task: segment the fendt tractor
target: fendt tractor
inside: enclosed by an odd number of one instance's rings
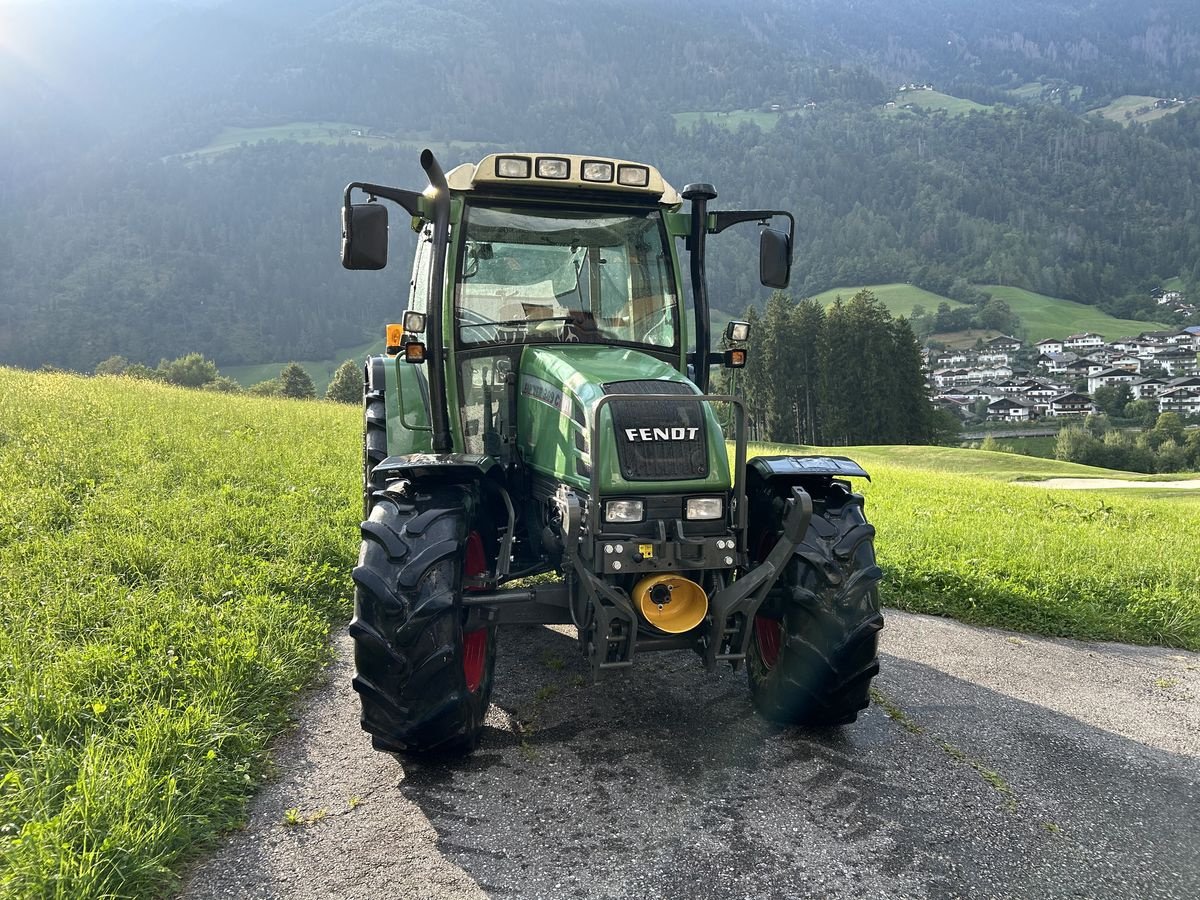
[[[871,524],[848,478],[869,476],[849,458],[825,456],[758,456],[748,461],[745,407],[736,396],[707,393],[713,368],[745,365],[749,326],[729,322],[720,352],[713,351],[705,276],[706,238],[740,222],[760,224],[760,282],[779,289],[788,285],[795,219],[778,210],[714,211],[711,184],[689,184],[680,194],[650,165],[594,156],[499,153],[445,173],[428,149],[420,157],[430,185],[421,193],[357,181],[344,190],[342,257],[347,269],[383,269],[388,257],[388,200],[408,212],[418,242],[406,310],[387,330],[386,352],[366,363],[362,547],[354,579],[355,688],[361,697],[363,726],[379,751],[416,754],[468,753],[478,744],[493,685],[497,627],[511,623],[573,625],[596,683],[648,651],[694,650],[706,668],[746,663],[753,704],[771,722],[823,727],[851,722],[867,706],[882,621]],[[687,321],[678,240],[687,250],[695,320]]]

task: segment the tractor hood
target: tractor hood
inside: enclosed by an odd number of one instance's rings
[[[668,364],[637,350],[591,345],[527,347],[522,355],[518,385],[518,430],[523,458],[535,471],[585,490],[589,486],[595,464],[601,494],[725,491],[730,487],[729,465],[723,435],[710,404],[688,399],[700,393],[696,386]],[[648,394],[678,394],[679,400],[638,400],[630,398]],[[599,452],[593,453],[592,434],[599,407]],[[621,398],[599,405],[607,395]]]

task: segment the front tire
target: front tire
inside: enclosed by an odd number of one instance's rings
[[[382,390],[373,389],[368,383],[365,390],[364,399],[363,468],[363,516],[368,519],[374,504],[373,493],[384,485],[372,476],[375,467],[387,457],[386,405]]]
[[[356,646],[353,685],[362,700],[362,727],[371,734],[376,750],[415,754],[461,755],[471,752],[478,744],[491,694],[495,659],[495,627],[471,621],[461,603],[464,577],[487,571],[487,530],[478,498],[472,488],[446,485],[421,494],[408,486],[402,495],[391,490],[375,494],[370,517],[363,525],[359,565],[354,569],[355,613],[349,629]]]
[[[877,591],[882,572],[875,563],[873,527],[866,523],[861,495],[854,494],[841,484],[833,483],[813,493],[814,513],[804,539],[756,616],[747,657],[747,669],[754,705],[765,718],[778,724],[828,727],[851,723],[869,704],[870,682],[880,669],[877,654],[878,634],[884,625]],[[751,539],[763,557],[779,534],[770,524],[782,521],[783,498],[766,489],[752,501],[752,521],[763,523]]]

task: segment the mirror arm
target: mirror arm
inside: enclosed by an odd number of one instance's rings
[[[344,193],[344,204],[349,207],[352,190],[356,188],[369,195],[373,198],[377,197],[393,201],[402,207],[412,216],[423,216],[420,205],[423,195],[417,192],[369,183],[353,182],[346,186]]]
[[[795,220],[793,215],[789,212],[781,210],[744,210],[740,211],[722,211],[710,213],[714,223],[708,230],[710,234],[718,234],[733,225],[751,221],[757,221],[765,225],[772,216],[785,216],[789,222],[789,254],[795,243]]]

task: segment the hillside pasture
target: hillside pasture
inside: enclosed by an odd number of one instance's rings
[[[1083,93],[1083,87],[1079,85],[1062,86],[1054,84],[1046,84],[1037,81],[1028,83],[1008,91],[1014,98],[1028,102],[1059,103],[1064,102],[1061,93],[1065,88],[1067,99],[1073,102],[1079,100]]]
[[[1109,341],[1151,330],[1168,328],[1163,323],[1115,318],[1096,307],[1064,299],[1051,297],[1015,287],[983,284],[979,288],[1006,302],[1021,320],[1026,340],[1036,341],[1048,338],[1062,338],[1072,333],[1095,332]]]
[[[1183,110],[1185,103],[1180,103],[1164,108],[1155,108],[1156,101],[1164,98],[1142,95],[1123,95],[1105,106],[1088,111],[1088,115],[1097,116],[1127,126],[1133,124],[1145,124]]]
[[[886,306],[893,316],[911,316],[914,306],[923,306],[927,312],[935,312],[940,303],[946,303],[952,308],[960,308],[967,305],[960,302],[906,283],[892,283],[831,289],[816,295],[812,298],[827,308],[840,296],[845,302],[861,290],[868,290]]]
[[[933,90],[925,90],[918,89],[899,92],[893,98],[897,108],[886,111],[893,114],[904,113],[904,105],[911,105],[915,108],[930,111],[942,110],[951,115],[965,115],[971,112],[986,112],[997,108]]]
[[[405,138],[401,139],[375,132],[368,126],[342,122],[311,122],[300,121],[281,124],[245,127],[241,126],[226,126],[206,144],[175,156],[186,159],[201,159],[230,151],[245,145],[261,144],[269,141],[326,144],[342,143],[370,148],[391,147],[419,151],[427,147],[444,157],[453,158],[468,151],[472,153],[487,152],[488,145],[471,141],[431,142]]]

